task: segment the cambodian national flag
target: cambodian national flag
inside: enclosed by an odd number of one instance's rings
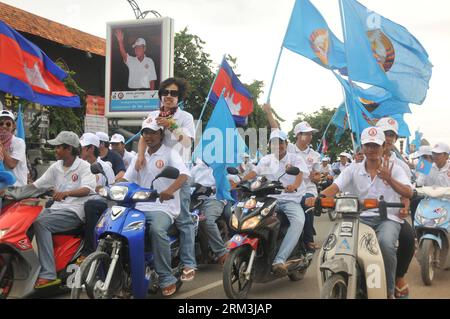
[[[46,54],[16,31],[0,20],[0,90],[25,99],[29,101],[49,106],[80,107],[80,100],[78,96],[71,93],[66,89],[62,81],[67,77],[67,73],[60,68],[48,58]]]
[[[249,91],[246,89],[237,77],[225,59],[224,58],[215,81],[213,85],[211,93],[209,97],[209,102],[214,105],[216,105],[223,90],[225,89],[224,96],[235,122],[238,126],[242,126],[246,124],[247,117],[253,112],[253,98]]]

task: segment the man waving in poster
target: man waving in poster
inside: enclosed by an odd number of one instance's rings
[[[122,29],[116,29],[115,34],[118,41],[120,52],[124,62],[127,66],[129,70],[128,88],[133,89],[146,89],[155,90],[155,82],[157,78],[155,67],[153,60],[145,55],[147,47],[145,39],[141,38],[137,38],[132,46],[134,50],[135,56],[130,56],[126,51],[124,45],[124,35]]]

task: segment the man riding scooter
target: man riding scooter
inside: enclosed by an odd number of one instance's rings
[[[285,188],[284,192],[278,195],[268,195],[277,199],[277,204],[279,209],[285,214],[289,221],[290,225],[282,242],[278,252],[272,263],[272,271],[277,274],[284,275],[288,273],[288,265],[286,261],[296,246],[302,233],[305,220],[305,215],[300,203],[302,198],[306,191],[306,187],[303,181],[303,176],[309,176],[309,171],[303,159],[297,154],[287,152],[287,134],[278,129],[272,131],[270,138],[270,146],[272,154],[264,156],[253,170],[248,175],[243,178],[243,181],[254,179],[256,176],[261,175],[265,177],[270,181],[276,181],[280,177],[280,181]],[[294,177],[285,175],[281,177],[289,166],[293,166],[300,169],[300,173]],[[289,262],[296,262],[296,260],[292,260]]]
[[[50,207],[43,210],[33,224],[34,231],[39,251],[39,260],[41,267],[38,278],[35,284],[35,288],[43,288],[59,284],[61,280],[57,279],[52,238],[53,233],[63,232],[79,228],[83,225],[84,219],[84,210],[83,206],[89,195],[95,191],[96,181],[95,176],[91,173],[89,164],[78,157],[79,149],[79,138],[75,133],[67,131],[61,131],[55,139],[47,141],[49,144],[55,146],[55,156],[58,161],[50,166],[41,178],[32,184],[34,188],[54,188],[53,198],[54,202]]]
[[[356,191],[360,200],[383,197],[388,202],[404,202],[406,207],[410,203],[403,198],[412,198],[412,189],[410,181],[403,169],[394,163],[391,165],[387,156],[383,157],[383,146],[385,142],[385,136],[383,130],[377,127],[369,127],[362,132],[361,141],[365,159],[362,163],[355,163],[347,167],[339,176],[330,187],[322,191],[321,195],[328,197],[334,197],[337,193],[350,189]],[[377,211],[370,210],[361,214],[361,222],[375,229],[385,265],[388,298],[394,298],[397,257],[395,248],[399,235],[401,224],[408,215],[409,206],[402,209],[388,208],[388,219],[381,219]],[[307,205],[311,207],[315,204],[315,198],[311,198],[307,200]]]

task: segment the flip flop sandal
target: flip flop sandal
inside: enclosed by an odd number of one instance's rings
[[[39,289],[61,284],[61,279],[58,278],[54,280],[50,280],[42,278],[39,278],[36,282],[34,288]]]
[[[173,284],[166,287],[162,288],[162,295],[166,297],[173,295],[177,291],[177,287],[176,284]]]
[[[404,286],[400,288],[396,286],[395,289],[395,298],[398,299],[408,299],[409,297],[409,288],[408,284],[405,284]]]
[[[194,279],[195,275],[195,269],[191,268],[187,269],[183,269],[183,271],[181,277],[180,276],[181,281],[192,281]]]

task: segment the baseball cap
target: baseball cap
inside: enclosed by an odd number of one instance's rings
[[[418,151],[417,151],[412,154],[411,153],[411,158],[414,159],[418,158],[425,155],[432,155],[432,150],[431,152],[432,147],[427,145],[423,145],[421,146],[420,146]]]
[[[110,143],[125,143],[125,139],[123,135],[119,134],[113,134],[111,138]]]
[[[73,132],[69,131],[61,131],[57,136],[55,139],[50,140],[46,141],[51,145],[56,146],[60,145],[65,144],[69,145],[73,147],[79,147],[80,144],[78,136]]]
[[[96,132],[95,134],[99,139],[100,141],[105,142],[109,142],[109,137],[107,133],[101,132]]]
[[[435,145],[431,150],[432,153],[450,153],[450,148],[447,144],[443,143],[439,143]]]
[[[135,42],[132,46],[134,49],[137,46],[144,45],[142,46],[146,46],[146,41],[142,38],[137,38]]]
[[[361,143],[363,144],[374,143],[382,146],[385,141],[385,137],[384,132],[380,127],[369,127],[365,129],[364,129],[361,135]]]
[[[282,140],[285,141],[287,140],[287,134],[285,132],[278,129],[277,129],[273,131],[272,131],[270,135],[270,140],[277,138]]]
[[[144,120],[142,124],[141,133],[146,128],[148,128],[154,131],[162,130],[164,129],[163,127],[158,125],[156,121],[156,117],[149,116],[148,118]]]
[[[329,163],[330,159],[331,158],[324,156],[326,157],[323,157],[321,161],[324,162],[324,161],[328,161]]]
[[[14,121],[15,121],[15,117],[13,113],[11,111],[7,110],[4,110],[0,111],[0,117],[8,117]]]
[[[351,160],[352,160],[352,156],[348,153],[346,152],[342,152],[338,155],[340,156],[344,156]]]
[[[79,140],[82,147],[90,145],[92,145],[98,148],[100,144],[100,141],[98,136],[92,133],[84,133],[80,138]]]
[[[296,136],[300,133],[314,132],[318,132],[318,130],[311,127],[309,123],[305,121],[304,121],[297,124],[294,129],[294,135]]]
[[[376,127],[381,128],[383,132],[390,131],[394,131],[398,136],[398,127],[399,129],[398,122],[394,119],[389,117],[386,117],[382,118],[377,122]]]

